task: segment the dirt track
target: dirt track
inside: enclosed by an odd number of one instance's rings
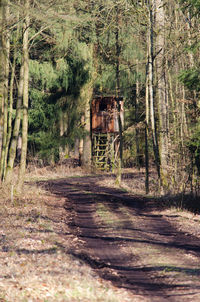
[[[72,249],[73,255],[87,263],[97,271],[101,278],[111,281],[115,286],[124,288],[133,295],[133,301],[148,301],[157,302],[168,301],[172,302],[181,301],[200,301],[200,236],[186,233],[178,227],[177,219],[178,215],[164,215],[157,207],[155,201],[132,195],[119,190],[97,186],[98,176],[95,177],[76,177],[48,182],[48,187],[53,193],[66,198],[66,210],[71,217],[70,226],[72,233],[78,238],[76,244]],[[200,226],[198,222],[197,228],[200,235]]]

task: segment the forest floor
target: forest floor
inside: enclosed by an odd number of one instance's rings
[[[116,187],[113,175],[86,175],[81,171],[67,171],[63,168],[62,173],[54,174],[48,169],[31,169],[27,177],[27,182],[23,196],[16,196],[9,198],[9,192],[2,188],[0,198],[1,207],[0,232],[0,302],[7,302],[23,301],[32,302],[99,302],[159,302],[200,301],[200,215],[179,208],[170,206],[171,202],[164,202],[154,196],[145,197],[144,190],[144,171],[130,170],[124,172],[122,185],[120,189]],[[152,172],[151,185],[155,196],[156,180]]]

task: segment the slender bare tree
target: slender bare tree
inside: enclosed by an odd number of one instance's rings
[[[167,186],[167,182],[166,175],[167,177],[168,155],[168,101],[167,97],[166,76],[166,69],[165,62],[166,64],[165,51],[165,17],[164,4],[163,0],[155,0],[155,25],[157,34],[156,39],[156,60],[157,82],[157,92],[158,96],[159,114],[159,120],[160,142],[160,154],[161,172],[162,184]]]
[[[155,0],[150,0],[149,3],[148,7],[149,11],[149,19],[148,40],[148,86],[149,84],[148,92],[149,94],[150,112],[151,127],[152,133],[153,145],[155,160],[159,182],[159,187],[161,187],[161,182],[160,163],[160,158],[158,140],[157,127],[155,117],[155,96],[154,87],[155,81],[154,54],[154,47],[155,49],[154,43],[155,39],[154,34],[154,18],[155,14],[156,4]]]
[[[6,151],[7,133],[8,125],[7,127],[8,121],[8,91],[9,81],[9,77],[10,49],[10,33],[8,27],[8,22],[10,10],[8,1],[5,1],[3,8],[4,29],[2,37],[3,50],[4,54],[4,61],[3,65],[4,67],[3,96],[4,101],[3,112],[3,129],[2,148],[1,152],[0,171],[0,175],[1,179],[3,178],[5,167],[5,157]]]
[[[23,93],[23,109],[22,130],[22,145],[21,156],[19,173],[18,182],[18,188],[21,189],[24,181],[26,167],[27,153],[28,130],[28,111],[29,89],[29,32],[30,18],[29,14],[30,4],[30,0],[24,0],[25,16],[23,27],[23,43],[24,71]]]

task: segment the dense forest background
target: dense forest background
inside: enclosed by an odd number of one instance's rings
[[[199,117],[200,107],[200,28],[199,24],[200,0],[150,0],[144,1],[122,0],[115,1],[111,0],[53,0],[18,0],[14,1],[0,0],[1,38],[0,43],[0,175],[2,183],[12,183],[14,164],[19,163],[18,186],[22,187],[27,163],[50,164],[58,162],[69,157],[80,156],[82,165],[87,167],[90,159],[88,150],[90,101],[94,95],[108,95],[123,96],[125,103],[125,125],[123,133],[123,167],[146,167],[146,192],[149,192],[149,170],[152,166],[156,167],[159,191],[165,194],[192,193],[193,197],[198,195],[200,190],[200,121]]]

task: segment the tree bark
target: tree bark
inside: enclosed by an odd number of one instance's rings
[[[90,124],[90,104],[93,92],[93,91],[92,87],[87,87],[90,89],[87,89],[87,94],[85,107],[84,118],[84,123],[85,135],[82,142],[83,146],[81,157],[81,165],[86,169],[90,171],[91,169],[91,143]]]
[[[21,120],[21,113],[22,101],[23,93],[24,73],[24,68],[23,57],[22,60],[20,70],[20,75],[18,87],[18,92],[17,103],[16,114],[13,131],[12,137],[9,149],[9,154],[8,163],[6,171],[5,180],[8,184],[9,183],[12,181],[13,169],[14,165],[14,161],[16,157],[16,152],[17,144],[19,133],[20,126]]]
[[[154,152],[155,162],[157,170],[159,185],[160,188],[161,186],[161,181],[160,164],[160,160],[159,149],[157,131],[155,119],[155,105],[154,84],[154,77],[155,79],[154,72],[154,35],[153,22],[153,18],[155,10],[155,0],[153,0],[153,3],[149,2],[149,35],[148,39],[149,47],[148,45],[149,51],[148,71],[149,73],[149,89],[150,109],[150,114],[151,126],[153,142],[153,146]]]
[[[146,84],[145,91],[145,113],[145,186],[146,194],[150,193],[149,192],[149,146],[148,142],[149,138],[149,63],[148,65],[149,59],[149,51],[147,48],[147,55],[146,74],[146,81],[145,86]]]
[[[29,86],[29,48],[28,50],[29,42],[29,26],[30,22],[29,11],[30,4],[29,1],[31,0],[25,0],[24,7],[25,5],[25,17],[23,29],[24,34],[23,35],[23,45],[24,67],[24,74],[23,95],[23,110],[22,131],[22,145],[21,156],[19,173],[18,182],[18,188],[20,191],[23,185],[26,167],[27,152],[28,130],[28,106],[29,92],[28,94]]]
[[[164,6],[163,0],[155,0],[155,19],[157,35],[156,40],[156,49],[157,57],[156,55],[157,78],[158,104],[159,106],[159,119],[160,141],[160,156],[161,172],[162,182],[164,186],[167,186],[167,178],[168,156],[168,116],[167,93],[166,85],[165,70],[166,72],[165,59],[165,14],[163,4]]]
[[[80,140],[79,147],[79,154],[81,166],[85,168],[87,170],[91,171],[92,164],[91,159],[91,147],[92,149],[91,140],[91,130],[90,126],[91,122],[91,116],[90,112],[91,108],[91,102],[93,95],[93,90],[94,78],[95,78],[94,74],[95,66],[93,65],[95,60],[94,55],[95,55],[94,46],[93,44],[89,45],[88,46],[88,50],[89,60],[93,59],[92,63],[91,73],[90,78],[91,76],[91,79],[88,83],[84,85],[81,92],[81,96],[80,96],[83,101],[85,105],[84,113],[82,117],[82,121],[84,125],[85,134],[84,138]]]
[[[16,107],[16,114],[13,128],[12,137],[9,148],[8,153],[8,162],[5,173],[5,182],[7,183],[11,183],[12,181],[14,163],[16,156],[16,152],[18,139],[21,121],[22,105],[23,94],[24,78],[24,54],[22,51],[21,65],[19,75],[19,81],[17,87],[18,87],[18,91]],[[23,38],[23,45],[24,43],[24,36]],[[20,29],[20,23],[18,26],[19,26]]]
[[[119,24],[120,20],[119,15],[119,10],[117,6],[116,7],[116,28],[115,32],[116,56],[116,95],[118,99],[120,95],[120,56],[121,50],[119,40]],[[119,99],[117,100],[118,114],[119,136],[119,151],[118,162],[117,173],[116,182],[119,186],[121,183],[122,168],[123,154],[123,142],[122,127],[121,112],[121,108],[120,104]]]
[[[4,62],[5,62],[5,56],[3,39],[4,33],[4,19],[5,17],[4,12],[5,0],[0,0],[0,161],[1,159],[2,148],[3,136],[3,120],[4,102],[4,89],[5,73],[5,69],[3,64],[1,63]]]
[[[13,49],[14,47],[13,54],[13,61],[12,63],[9,90],[9,103],[8,122],[8,129],[6,145],[5,150],[5,157],[4,161],[5,163],[4,170],[3,179],[5,179],[5,175],[7,167],[8,157],[9,147],[11,139],[12,131],[13,111],[13,96],[14,90],[15,72],[16,68],[17,50],[17,43],[19,39],[19,32],[20,28],[19,21],[19,11],[17,14],[17,28],[16,33],[13,39]]]
[[[135,119],[136,125],[135,134],[136,152],[136,165],[139,170],[141,165],[140,152],[140,147],[139,134],[139,130],[137,126],[138,122],[138,114],[139,96],[139,78],[138,80],[139,73],[139,69],[138,60],[137,58],[136,65],[136,90],[135,107]]]
[[[0,177],[2,181],[6,164],[6,157],[5,159],[6,149],[7,136],[8,124],[8,97],[9,75],[10,45],[10,37],[9,30],[5,29],[3,33],[3,37],[2,41],[4,54],[4,79],[3,84],[4,82],[3,93],[4,104],[3,115],[3,132],[2,145],[1,152],[0,171]],[[7,27],[8,23],[9,13],[9,7],[8,3],[5,2],[5,4],[3,8],[3,11],[4,27]]]

